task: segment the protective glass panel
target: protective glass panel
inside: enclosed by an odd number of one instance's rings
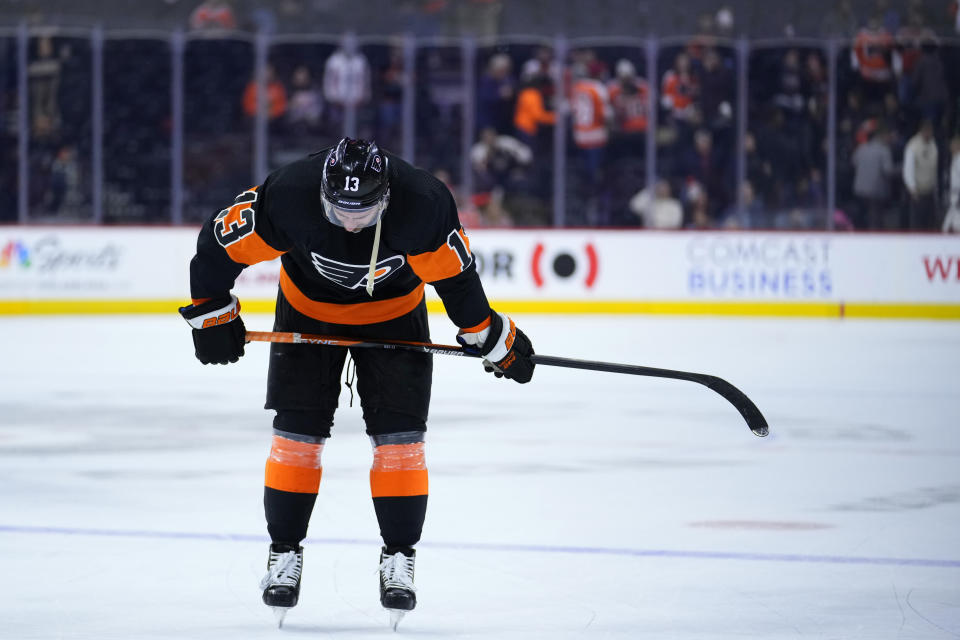
[[[300,158],[323,147],[334,144],[343,136],[347,103],[352,99],[354,87],[359,86],[362,95],[364,79],[359,65],[340,64],[343,56],[331,57],[339,48],[332,43],[277,43],[270,47],[268,59],[268,129],[269,133],[268,154],[268,165],[271,170]],[[256,104],[245,105],[251,118],[255,112]]]
[[[157,40],[107,40],[104,44],[104,135],[103,139],[104,171],[103,204],[105,221],[113,223],[169,223],[171,219],[170,203],[171,185],[171,52],[168,42]]]
[[[474,143],[470,151],[474,190],[471,200],[478,224],[500,226],[548,226],[552,224],[553,150],[556,93],[552,74],[556,66],[552,48],[529,44],[512,44],[478,48],[476,59],[476,98]]]
[[[750,51],[748,71],[748,123],[744,143],[746,169],[744,183],[740,185],[739,203],[718,222],[725,228],[786,229],[826,229],[826,140],[829,82],[825,53],[822,49],[785,46],[768,46]]]
[[[644,192],[646,185],[646,151],[650,97],[644,49],[635,47],[611,46],[578,47],[572,49],[568,58],[570,111],[567,123],[568,139],[566,150],[566,224],[580,226],[653,226],[651,200]]]
[[[732,213],[731,208],[736,204],[737,69],[735,49],[696,38],[683,45],[663,47],[658,55],[659,113],[657,137],[658,181],[655,187],[657,207],[674,211],[678,205],[683,209],[682,227],[702,229],[718,227]],[[659,228],[677,228],[675,215],[656,216]]]
[[[460,192],[461,174],[463,111],[464,98],[462,53],[460,47],[424,47],[417,50],[416,60],[417,88],[415,116],[415,164],[432,173],[446,183],[455,197],[464,224],[470,227],[469,200]]]
[[[243,40],[216,39],[195,39],[187,42],[184,65],[184,156],[183,160],[184,188],[184,221],[199,222],[233,202],[236,195],[252,185],[253,117],[248,108],[248,102],[256,103],[255,91],[249,88],[254,78],[254,51],[251,43]]]
[[[19,182],[17,107],[18,103],[16,39],[11,37],[0,38],[0,223],[9,223],[17,221],[18,215],[19,194],[18,189]]]
[[[92,219],[91,159],[92,151],[92,62],[90,40],[68,37],[38,36],[30,38],[28,43],[29,139],[29,213],[31,221],[52,222],[73,222]]]

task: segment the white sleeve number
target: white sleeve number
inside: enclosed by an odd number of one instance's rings
[[[457,230],[453,230],[447,237],[447,246],[455,252],[460,263],[462,271],[471,265],[474,259],[463,238]]]
[[[351,191],[355,192],[359,190],[359,178],[351,176],[346,176],[346,182],[344,188],[347,191]]]

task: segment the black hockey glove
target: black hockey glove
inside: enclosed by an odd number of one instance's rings
[[[485,371],[494,373],[496,377],[506,377],[523,384],[531,380],[535,364],[530,358],[534,353],[531,341],[514,323],[508,316],[492,311],[490,325],[481,331],[473,333],[463,332],[458,333],[457,340],[463,347],[465,352],[475,355],[482,355]]]
[[[179,308],[179,312],[193,329],[192,334],[197,359],[204,364],[226,364],[237,361],[244,354],[245,334],[245,326],[239,315],[240,306],[236,297],[232,295],[228,298],[220,298],[212,299],[199,305],[191,305]]]

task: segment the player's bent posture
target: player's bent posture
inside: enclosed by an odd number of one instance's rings
[[[244,353],[245,333],[238,300],[229,292],[245,266],[282,256],[274,330],[368,338],[430,341],[423,283],[433,285],[458,331],[457,341],[484,356],[485,369],[522,383],[530,381],[534,368],[531,342],[509,317],[490,310],[451,194],[440,181],[367,141],[344,138],[336,145],[273,171],[261,185],[248,190],[203,225],[190,267],[192,304],[179,310],[192,328],[196,356],[203,364],[235,362]],[[270,540],[267,574],[262,581],[263,601],[281,615],[298,602],[303,557],[301,548],[322,476],[321,454],[332,427],[347,349],[343,347],[271,344],[266,407],[275,411],[272,445],[266,465],[264,503]],[[384,545],[380,555],[380,598],[395,621],[416,605],[414,578],[415,544],[420,540],[429,489],[423,444],[432,384],[432,356],[424,352],[352,348],[365,426],[374,448],[370,487]]]

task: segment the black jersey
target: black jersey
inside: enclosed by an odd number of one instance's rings
[[[490,309],[451,193],[440,180],[387,152],[390,200],[383,215],[372,297],[366,290],[375,230],[373,226],[353,233],[328,221],[322,210],[321,177],[328,148],[273,171],[262,184],[240,194],[233,205],[212,216],[200,230],[196,254],[190,264],[191,294],[194,300],[226,296],[244,267],[281,256],[280,287],[289,303],[301,313],[322,321],[340,324],[367,324],[394,319],[416,308],[424,296],[424,282],[434,286],[454,324],[465,329],[487,322]]]

